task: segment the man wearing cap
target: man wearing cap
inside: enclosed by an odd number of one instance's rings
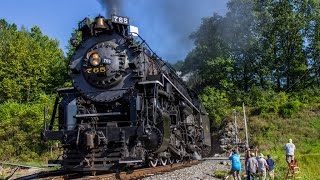
[[[257,161],[258,161],[258,168],[260,179],[265,180],[266,180],[266,172],[268,168],[268,165],[265,159],[264,160],[264,156],[261,152],[260,154]]]
[[[286,156],[286,160],[288,164],[289,166],[290,164],[290,163],[293,159],[294,161],[294,156],[295,146],[292,142],[292,139],[289,139],[289,142],[285,144]]]
[[[247,159],[246,166],[248,180],[252,180],[254,179],[254,175],[256,174],[258,166],[258,163],[254,153],[251,153],[250,156],[251,157]]]

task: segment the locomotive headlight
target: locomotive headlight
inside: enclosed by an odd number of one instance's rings
[[[98,53],[94,52],[96,53],[92,53],[90,56],[90,64],[93,66],[98,66],[100,64],[101,60],[101,59]]]

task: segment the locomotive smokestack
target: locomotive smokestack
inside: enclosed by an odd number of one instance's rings
[[[98,1],[102,6],[102,7],[106,9],[106,17],[108,17],[113,14],[117,14],[122,13],[122,0],[98,0]]]

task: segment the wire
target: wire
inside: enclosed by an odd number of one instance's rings
[[[312,67],[311,69],[307,70],[302,76],[298,78],[298,80],[289,87],[286,89],[285,88],[285,92],[286,92],[290,89],[294,87],[297,83],[299,83],[302,78],[309,73],[309,71],[313,69]]]

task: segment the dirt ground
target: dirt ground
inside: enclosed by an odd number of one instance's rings
[[[23,169],[18,167],[2,168],[0,165],[0,179],[6,179],[8,178],[13,179],[24,176],[30,175],[39,172],[44,171],[47,169],[41,168],[35,168]]]

